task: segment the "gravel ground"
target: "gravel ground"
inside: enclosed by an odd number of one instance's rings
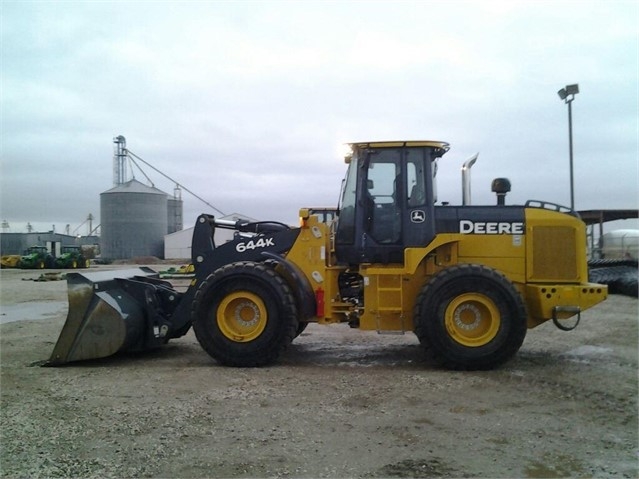
[[[114,477],[360,477],[638,477],[638,310],[636,298],[616,295],[582,315],[582,323],[573,333],[560,332],[550,323],[530,331],[518,356],[499,370],[484,372],[453,372],[441,370],[425,360],[414,335],[379,335],[342,326],[309,326],[276,366],[256,369],[220,368],[199,346],[192,332],[152,353],[122,356],[57,368],[38,367],[50,355],[66,317],[66,283],[22,281],[39,275],[34,271],[2,270],[0,277],[0,357],[1,361],[0,468],[2,477]]]

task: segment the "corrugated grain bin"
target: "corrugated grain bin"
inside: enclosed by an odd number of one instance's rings
[[[127,259],[142,256],[150,256],[163,257],[163,239],[168,227],[167,194],[158,189],[144,185],[136,180],[131,180],[100,194],[101,206],[101,249],[102,257],[106,259]]]

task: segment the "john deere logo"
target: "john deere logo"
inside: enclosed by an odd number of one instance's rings
[[[411,212],[411,222],[416,223],[423,223],[425,220],[425,215],[424,211],[420,210],[415,210]]]
[[[515,235],[520,235],[524,234],[524,222],[475,222],[468,220],[460,220],[459,225],[459,232],[462,234],[492,234],[496,235],[500,234]]]

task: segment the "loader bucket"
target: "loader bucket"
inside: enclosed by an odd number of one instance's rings
[[[69,307],[67,318],[47,365],[55,366],[74,361],[103,358],[124,350],[134,350],[135,346],[146,333],[147,323],[144,307],[123,288],[123,281],[144,277],[157,277],[157,273],[149,268],[141,267],[132,269],[89,273],[67,273]]]

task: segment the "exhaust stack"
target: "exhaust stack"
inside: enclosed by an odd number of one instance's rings
[[[463,164],[462,169],[462,205],[471,205],[471,193],[470,174],[470,170],[477,160],[479,153],[477,153],[470,158]]]

